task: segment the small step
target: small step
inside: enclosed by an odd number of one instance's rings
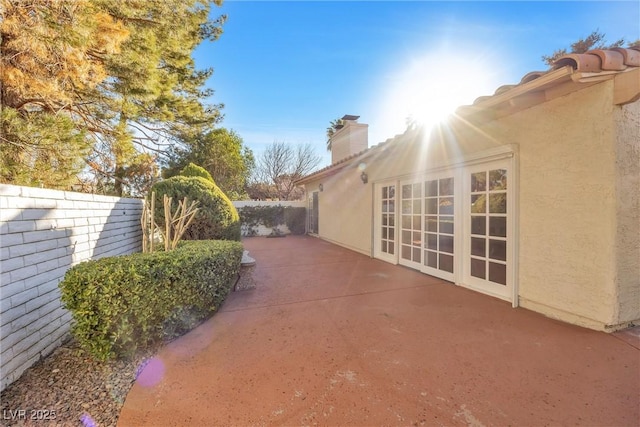
[[[244,267],[252,266],[256,264],[256,260],[249,256],[249,251],[245,250],[243,253],[241,262],[241,266]]]

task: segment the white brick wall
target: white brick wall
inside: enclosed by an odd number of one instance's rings
[[[69,332],[71,316],[61,305],[58,285],[69,267],[85,260],[141,251],[141,238],[140,219],[143,202],[138,200],[0,184],[0,391],[14,381],[28,368],[61,344]]]

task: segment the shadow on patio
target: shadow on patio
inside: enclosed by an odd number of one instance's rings
[[[257,262],[255,273],[256,289],[231,294],[220,312],[195,330],[165,347],[132,388],[120,415],[119,426],[200,425],[414,425],[637,425],[640,418],[640,352],[637,339],[627,332],[609,335],[558,322],[537,314],[405,268],[388,264],[311,237],[251,238],[243,242]]]

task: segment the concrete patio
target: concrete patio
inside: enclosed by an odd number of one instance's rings
[[[541,426],[545,425],[640,426],[640,336],[637,328],[613,334],[600,333],[555,321],[523,309],[513,309],[509,304],[402,267],[388,264],[311,237],[289,236],[285,238],[249,238],[243,242],[256,262],[256,289],[233,293],[218,313],[195,330],[166,346],[146,367],[131,390],[120,415],[118,426],[333,425],[452,425]]]

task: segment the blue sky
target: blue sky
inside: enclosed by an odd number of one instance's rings
[[[273,141],[283,141],[293,145],[311,143],[323,158],[322,167],[331,163],[325,147],[325,131],[330,121],[346,114],[361,115],[359,122],[369,124],[369,146],[403,132],[408,114],[433,120],[458,105],[471,103],[479,96],[492,94],[500,85],[517,83],[527,72],[547,69],[540,58],[598,29],[612,42],[622,37],[629,41],[640,39],[640,1],[493,2],[371,1],[254,1],[228,0],[211,15],[227,14],[224,32],[218,41],[201,45],[195,53],[196,67],[214,67],[214,73],[207,84],[216,91],[212,102],[225,104],[222,126],[235,130],[257,156]]]

